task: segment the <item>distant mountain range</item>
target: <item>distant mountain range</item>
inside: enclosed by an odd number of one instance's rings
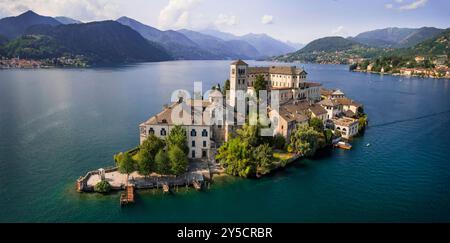
[[[446,30],[428,27],[418,28],[419,29],[401,28],[389,28],[361,33],[355,37],[344,38],[342,37],[327,37],[314,40],[299,51],[271,58],[271,60],[288,62],[292,62],[296,61],[301,62],[326,63],[347,64],[358,62],[365,59],[370,59],[382,56],[397,55],[448,55],[442,46],[429,49],[429,47],[434,38],[440,37]],[[419,49],[426,50],[428,51],[419,51]]]
[[[8,57],[21,54],[22,57],[48,58],[63,55],[71,56],[80,55],[86,56],[90,63],[109,63],[114,62],[123,63],[136,61],[159,60],[203,60],[242,59],[257,59],[284,54],[295,51],[295,43],[285,43],[263,34],[259,35],[251,34],[243,36],[237,36],[219,31],[199,32],[184,29],[177,31],[172,30],[162,31],[127,17],[118,18],[115,22],[130,29],[124,29],[108,21],[89,23],[83,23],[77,20],[62,16],[52,18],[39,15],[30,10],[18,16],[5,18],[0,20],[0,45],[2,45],[0,52]],[[119,48],[116,54],[110,53],[109,48],[115,46]],[[48,48],[40,45],[48,45],[53,48]],[[142,44],[144,38],[147,44]],[[98,50],[104,50],[104,55]],[[128,38],[122,34],[129,34]],[[91,32],[94,28],[97,33]],[[113,35],[116,30],[118,35]]]
[[[311,63],[324,63],[347,64],[355,57],[368,58],[375,56],[379,52],[379,48],[374,48],[364,44],[348,39],[341,37],[325,37],[313,41],[298,51],[293,53],[273,58],[272,60],[288,62],[293,62],[297,61]]]
[[[18,56],[23,58],[40,59],[81,56],[91,64],[107,64],[137,62],[163,61],[173,59],[159,44],[148,41],[139,34],[130,28],[114,21],[103,21],[101,22],[94,22],[85,24],[55,25],[44,24],[31,26],[24,32],[22,36],[11,41],[2,47],[2,52],[7,56],[14,57]],[[37,14],[34,18],[40,18]]]
[[[436,36],[443,32],[445,30],[431,27],[423,27],[418,29],[408,28],[389,28],[376,30],[362,33],[351,39],[364,44],[375,47],[384,48],[400,48],[411,47]]]
[[[127,17],[122,17],[114,21],[106,21],[86,23],[63,16],[55,17],[41,16],[31,11],[27,11],[19,16],[0,19],[0,54],[7,57],[13,57],[17,56],[41,59],[80,56],[92,64],[172,60],[212,60],[235,59],[269,59],[279,61],[291,61],[329,63],[352,63],[358,60],[399,53],[413,53],[426,52],[433,55],[442,55],[444,48],[435,42],[427,43],[443,34],[445,30],[430,27],[416,28],[388,28],[361,33],[355,37],[344,38],[340,37],[327,37],[316,40],[303,47],[302,44],[281,41],[264,34],[250,34],[239,36],[211,29],[200,31],[195,31],[184,29],[176,31],[172,30],[162,31]],[[425,51],[430,44],[436,47],[431,50]]]
[[[28,11],[16,17],[8,17],[0,20],[0,35],[1,35],[9,39],[13,39],[23,35],[28,28],[34,25],[49,25],[54,26],[61,25],[61,23],[55,19],[51,17],[42,16],[35,13],[31,11]]]

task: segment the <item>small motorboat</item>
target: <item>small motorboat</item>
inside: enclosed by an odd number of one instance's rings
[[[352,145],[348,143],[341,141],[337,143],[336,142],[335,147],[347,150],[351,150],[352,149]]]
[[[366,147],[370,147],[371,145],[369,142],[366,146]]]

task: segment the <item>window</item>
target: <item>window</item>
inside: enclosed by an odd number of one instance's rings
[[[196,137],[197,135],[197,133],[195,129],[194,128],[191,132],[191,137]]]
[[[166,132],[165,128],[162,128],[160,134],[162,136],[166,136],[167,134],[167,130]]]
[[[235,73],[235,69],[233,67],[232,72],[233,76]]]
[[[208,137],[208,132],[205,128],[202,132],[202,137]]]
[[[154,129],[152,128],[150,128],[149,131],[149,135],[154,135],[155,133]]]
[[[196,147],[196,145],[195,141],[192,141],[192,147]]]
[[[207,146],[207,142],[205,141],[203,141],[203,147],[206,148]]]
[[[196,157],[196,153],[195,150],[192,150],[192,158],[195,158]]]

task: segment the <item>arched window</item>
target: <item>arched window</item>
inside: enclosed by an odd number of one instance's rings
[[[205,128],[202,132],[202,137],[208,137],[208,132]]]
[[[150,128],[149,131],[149,135],[154,135],[155,133],[154,129],[152,128]]]
[[[162,136],[166,136],[167,134],[167,132],[165,128],[162,128],[160,134]]]
[[[197,135],[197,133],[195,129],[192,129],[191,133],[191,137],[196,137]]]

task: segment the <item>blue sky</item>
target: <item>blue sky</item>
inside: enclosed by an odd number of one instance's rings
[[[0,17],[15,15],[30,9],[44,15],[55,16],[62,15],[86,21],[109,19],[115,19],[124,15],[134,18],[149,25],[163,29],[172,29],[187,28],[197,30],[212,28],[240,35],[250,33],[265,33],[282,40],[306,43],[317,38],[334,35],[347,36],[353,36],[364,31],[388,27],[415,27],[430,26],[444,28],[450,27],[450,1],[442,0],[295,0],[159,0],[10,0],[0,0]]]

